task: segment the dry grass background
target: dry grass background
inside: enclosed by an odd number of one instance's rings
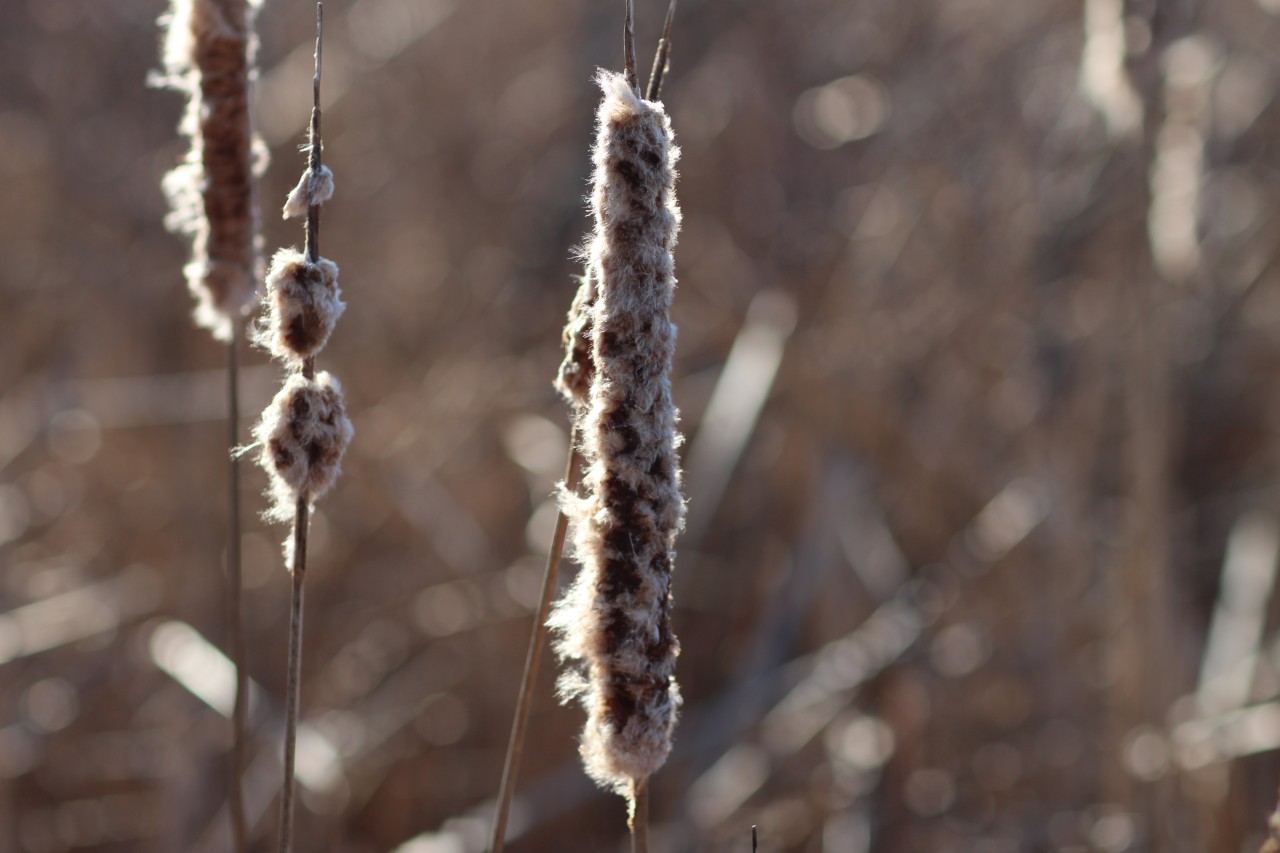
[[[1253,850],[1275,799],[1279,677],[1270,632],[1242,700],[1262,708],[1206,743],[1180,724],[1202,712],[1181,697],[1194,691],[1229,537],[1270,578],[1277,521],[1275,380],[1280,367],[1275,280],[1277,16],[1258,0],[1158,4],[1195,21],[1167,66],[1179,128],[1143,148],[1114,141],[1077,87],[1084,30],[1079,2],[977,0],[683,0],[665,96],[681,148],[675,393],[686,431],[690,530],[680,542],[676,587],[685,711],[672,760],[653,781],[653,841],[660,850],[745,850],[757,822],[763,851]],[[329,4],[325,61],[326,159],[340,180],[325,220],[325,253],[340,260],[349,307],[325,357],[344,382],[357,433],[340,486],[316,511],[309,588],[302,714],[323,742],[298,826],[300,849],[380,853],[475,850],[498,779],[567,437],[567,418],[551,387],[577,266],[567,251],[583,237],[596,66],[617,66],[619,6],[582,0],[340,0]],[[156,60],[158,0],[9,0],[0,12],[0,852],[220,850],[227,723],[187,688],[219,684],[204,647],[175,622],[222,646],[222,348],[189,327],[182,241],[164,232],[160,177],[181,157],[178,96],[143,88]],[[622,803],[585,780],[573,749],[581,712],[555,705],[546,668],[523,766],[510,850],[615,850],[623,843]],[[259,121],[274,156],[261,193],[268,212],[297,179],[309,92],[312,5],[269,0],[263,12]],[[268,849],[289,594],[274,531],[253,517],[245,540],[251,677],[263,688],[255,713],[263,778],[256,849]],[[1156,267],[1148,256],[1146,168],[1163,156],[1166,174],[1169,252]],[[1178,243],[1179,175],[1194,174],[1203,139],[1198,236]],[[259,412],[277,381],[277,368],[252,357],[243,411]],[[666,4],[639,0],[640,44],[654,44]],[[1266,581],[1236,608],[1275,621]],[[267,215],[266,245],[289,243],[295,231]],[[248,474],[251,510],[264,508],[257,471]],[[723,370],[736,338],[740,370]]]

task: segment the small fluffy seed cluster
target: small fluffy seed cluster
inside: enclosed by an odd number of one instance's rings
[[[298,497],[306,494],[312,501],[327,493],[336,481],[344,453],[353,435],[353,428],[347,415],[341,384],[327,372],[320,372],[312,379],[298,373],[291,374],[265,411],[254,431],[254,439],[262,445],[261,460],[271,473],[272,518],[288,521],[292,517]]]
[[[332,197],[334,190],[334,182],[332,173],[327,166],[320,165],[319,169],[308,168],[303,174],[298,184],[288,197],[283,209],[283,215],[285,219],[305,216],[311,206],[317,206],[326,202]]]
[[[313,360],[324,346],[346,305],[341,301],[337,265],[321,256],[313,259],[291,247],[276,252],[267,275],[264,314],[254,336],[256,343],[284,363],[291,373],[255,428],[254,437],[261,449],[258,461],[269,474],[272,503],[267,516],[285,522],[293,517],[299,500],[311,502],[324,495],[336,482],[344,455],[354,432],[346,410],[341,384],[328,373],[313,374]],[[308,168],[284,207],[285,216],[306,216],[310,208],[326,202],[333,194],[333,176],[327,168]]]
[[[173,0],[171,9],[162,22],[166,27],[163,84],[188,95],[188,104],[180,129],[192,142],[185,160],[166,176],[162,185],[171,207],[166,227],[192,238],[192,257],[185,270],[189,288],[197,301],[194,319],[221,340],[230,340],[233,327],[254,303],[259,268],[260,242],[254,190],[254,176],[265,163],[264,148],[254,140],[249,107],[257,42],[252,28],[259,0]]]
[[[255,334],[255,341],[281,361],[298,365],[315,354],[325,346],[337,321],[345,309],[338,283],[338,268],[333,262],[323,258],[313,262],[294,248],[281,249],[274,257],[266,279],[265,317]]]
[[[580,748],[587,771],[597,782],[628,796],[634,783],[650,776],[668,757],[680,698],[673,676],[679,648],[670,621],[674,540],[685,518],[677,450],[680,441],[669,376],[677,333],[668,315],[675,285],[672,256],[681,217],[673,195],[677,153],[668,119],[660,103],[644,101],[619,74],[602,72],[597,80],[603,89],[594,159],[594,235],[589,251],[594,292],[585,284],[575,308],[582,325],[571,325],[574,342],[584,328],[591,342],[590,359],[575,360],[576,343],[570,346],[570,360],[589,366],[589,407],[580,420],[586,463],[585,496],[564,495],[565,508],[574,525],[574,545],[582,570],[551,616],[561,655],[581,664],[561,681],[563,692],[580,698],[589,713]],[[576,397],[578,373],[572,371],[560,384]]]
[[[579,281],[579,288],[571,305],[562,337],[565,354],[554,383],[557,390],[572,408],[576,416],[589,406],[590,387],[594,372],[591,333],[591,314],[595,300],[594,283],[589,265]]]

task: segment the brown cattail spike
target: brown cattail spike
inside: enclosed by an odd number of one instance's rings
[[[189,287],[197,301],[195,320],[221,340],[230,340],[233,323],[239,322],[254,302],[258,269],[258,227],[253,180],[261,154],[252,137],[249,98],[256,41],[252,25],[258,3],[244,0],[174,0],[167,21],[163,83],[188,95],[188,106],[180,128],[191,140],[191,148],[185,160],[165,177],[163,187],[172,207],[165,224],[173,231],[192,236],[192,258],[185,270]]]
[[[582,662],[586,677],[570,675],[561,684],[566,694],[581,696],[589,714],[580,749],[591,777],[627,796],[666,760],[680,698],[673,676],[678,647],[670,622],[674,541],[685,517],[676,450],[680,442],[669,380],[676,334],[668,315],[675,285],[672,256],[681,217],[674,196],[676,149],[663,105],[641,100],[624,75],[602,72],[598,79],[603,91],[595,152],[593,203],[595,231],[590,251],[596,298],[590,316],[595,377],[591,384],[590,408],[581,423],[587,465],[587,497],[563,496],[567,513],[573,518],[576,552],[584,568],[552,617],[562,655]]]

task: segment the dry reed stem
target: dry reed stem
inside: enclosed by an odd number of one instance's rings
[[[227,552],[230,642],[236,677],[236,684],[232,718],[233,734],[229,811],[235,848],[239,853],[248,851],[248,832],[244,801],[243,782],[247,738],[246,716],[248,687],[243,620],[243,607],[240,455],[234,451],[239,445],[239,348],[241,325],[235,323],[228,346],[228,439],[231,450],[229,468],[229,511]]]
[[[625,5],[624,34],[624,75],[627,83],[635,92],[639,93],[638,81],[636,67],[636,48],[634,28],[633,0],[626,0]]]
[[[677,0],[671,0],[664,24],[663,33],[658,45],[646,93],[646,99],[650,101],[657,101],[660,97],[665,75],[669,70],[670,40]]]
[[[503,853],[510,808],[521,761],[529,716],[546,636],[546,621],[552,605],[568,528],[568,519],[562,511],[558,516],[544,572],[541,595],[529,642],[518,701],[506,756],[490,844],[490,853]],[[569,454],[561,490],[572,493],[576,488],[582,460],[577,450],[578,436],[576,425],[571,433]]]

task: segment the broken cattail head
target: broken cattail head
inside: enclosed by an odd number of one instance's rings
[[[253,58],[257,47],[252,24],[258,3],[240,0],[174,0],[166,19],[165,70],[159,82],[188,95],[188,105],[179,129],[192,140],[186,159],[166,176],[162,185],[171,207],[166,227],[192,238],[192,260],[185,268],[189,288],[197,300],[195,321],[224,341],[255,301],[260,250],[253,178],[262,166],[261,151],[253,139],[248,95],[254,77]]]
[[[562,337],[565,354],[554,383],[557,390],[571,407],[576,414],[586,409],[589,404],[590,386],[594,372],[592,356],[591,327],[590,315],[595,301],[594,287],[591,270],[589,265],[579,281],[579,288],[571,305]]]
[[[325,346],[338,319],[346,309],[338,283],[338,266],[329,260],[321,258],[313,262],[300,252],[291,248],[279,250],[274,257],[266,279],[266,312],[255,335],[256,342],[282,361],[300,364]]]
[[[314,501],[324,495],[334,484],[340,472],[342,459],[355,431],[347,415],[343,393],[339,382],[326,372],[319,372],[312,380],[297,372],[290,376],[264,412],[254,431],[254,438],[261,446],[259,462],[269,475],[272,503],[267,515],[276,520],[287,520],[293,517],[298,500]]]
[[[684,506],[677,448],[680,442],[670,380],[676,333],[669,314],[675,283],[672,254],[680,217],[674,194],[674,163],[678,155],[662,104],[642,100],[623,74],[602,73],[598,79],[605,94],[600,107],[593,182],[594,235],[589,249],[595,296],[588,315],[592,373],[588,410],[580,423],[586,461],[585,496],[562,495],[565,511],[573,523],[576,555],[584,566],[568,595],[557,606],[550,623],[560,635],[559,652],[582,665],[562,680],[562,693],[581,697],[588,714],[580,748],[589,776],[626,796],[663,764],[669,754],[680,697],[673,675],[679,648],[670,620],[675,535],[683,527]]]
[[[299,182],[288,197],[283,208],[283,218],[287,219],[305,216],[310,207],[323,204],[333,197],[334,189],[334,180],[332,172],[327,166],[321,165],[318,170],[310,167],[304,171]]]

